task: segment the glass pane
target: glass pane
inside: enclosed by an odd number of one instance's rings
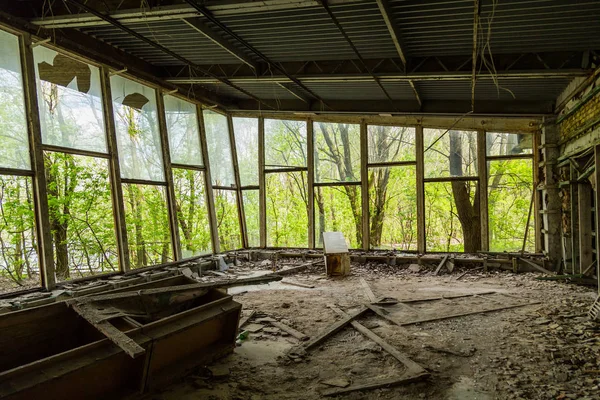
[[[132,269],[173,261],[173,257],[165,188],[161,186],[151,185],[123,184],[123,191],[127,232],[130,260]]]
[[[46,152],[44,158],[46,174],[50,223],[54,253],[55,267],[57,281],[63,281],[106,273],[119,271],[118,258],[113,215],[108,160],[62,153]]]
[[[27,123],[25,115],[25,107],[18,37],[0,30],[0,143],[0,167],[30,170],[30,160]]]
[[[477,183],[473,181],[457,182],[431,182],[425,183],[425,203],[426,245],[427,251],[456,252],[478,252],[481,248],[481,233],[479,214],[479,206],[477,190]]]
[[[416,166],[400,166],[392,167],[370,168],[369,173],[370,234],[370,247],[376,249],[417,250],[417,220],[416,185]]]
[[[161,145],[158,127],[155,90],[134,81],[115,75],[110,78],[115,122],[121,172],[123,178],[148,180],[164,182],[164,175]]]
[[[40,286],[41,284],[36,246],[36,239],[34,222],[33,187],[32,178],[28,177],[6,176],[0,175],[0,249],[1,253],[0,262],[0,293],[18,289],[26,289]]]
[[[487,132],[486,137],[486,154],[489,156],[503,156],[508,155],[531,154],[533,153],[532,147],[533,147],[533,134],[521,134],[503,133]]]
[[[277,120],[266,119],[264,122],[265,138],[265,169],[272,169],[290,167],[306,167],[307,163],[306,151],[307,145],[307,127],[305,121]]]
[[[339,231],[343,233],[349,248],[362,248],[362,220],[361,197],[361,187],[357,185],[346,185],[344,186],[320,187],[315,187],[315,221],[316,239],[317,247],[323,247],[322,233],[325,232]]]
[[[33,49],[35,64],[36,79],[38,95],[38,104],[42,134],[42,141],[46,144],[106,153],[107,151],[99,69],[42,46],[38,46]]]
[[[271,173],[266,176],[266,207],[267,229],[267,245],[271,247],[308,247],[308,205],[306,172],[290,172],[286,173]]]
[[[454,177],[460,177],[477,176],[477,133],[468,131],[459,131],[440,129],[424,129],[424,158],[425,178]]]
[[[390,126],[380,126],[368,125],[368,143],[369,163],[397,162],[400,161],[415,161],[415,128],[410,127]]]
[[[173,168],[173,179],[180,239],[183,257],[188,258],[198,255],[212,252],[208,211],[208,207],[206,201],[204,173],[200,171],[187,170]]]
[[[203,113],[211,176],[213,186],[220,186],[235,187],[235,181],[230,140],[227,120],[227,116],[208,110],[204,110]]]
[[[239,249],[242,247],[239,219],[237,204],[236,192],[231,190],[224,190],[214,189],[214,195],[217,224],[221,252]]]
[[[489,235],[490,251],[520,251],[522,247],[532,194],[533,186],[533,177],[532,160],[521,159],[513,160],[498,160],[488,162],[488,185]],[[528,239],[525,250],[535,252],[534,215],[533,211],[529,227]]]
[[[361,182],[360,172],[361,155],[360,148],[360,125],[343,124],[335,123],[315,123],[314,128],[314,145],[315,153],[314,159],[315,169],[315,182]]]
[[[203,164],[200,142],[196,105],[178,98],[167,95],[164,99],[167,132],[169,140],[171,163],[189,165],[202,166]]]
[[[258,157],[258,119],[254,118],[241,118],[235,117],[233,120],[236,148],[238,160],[240,177],[240,182],[242,186],[254,186],[258,185],[258,170],[259,166]]]
[[[246,224],[246,227],[248,239],[248,247],[260,247],[260,227],[259,204],[259,190],[245,190],[243,193],[243,201]]]

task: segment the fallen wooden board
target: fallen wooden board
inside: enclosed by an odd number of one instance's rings
[[[314,261],[303,264],[299,266],[289,268],[274,272],[274,273],[269,275],[279,276],[290,275],[291,275],[304,270],[311,266],[312,266],[324,263],[324,261],[320,260],[316,261]]]
[[[309,336],[305,335],[305,334],[293,328],[278,321],[271,321],[270,324],[286,332],[297,339],[303,341],[309,340]]]
[[[335,396],[356,391],[367,390],[397,386],[421,380],[429,376],[429,374],[425,373],[418,375],[410,375],[405,373],[398,377],[390,378],[363,384],[354,385],[344,388],[328,390],[321,393],[324,396]]]
[[[284,279],[280,282],[286,284],[300,287],[305,288],[309,288],[311,289],[315,287],[314,285],[311,285],[299,282],[291,281]]]
[[[400,326],[404,326],[417,324],[421,323],[437,321],[441,320],[454,318],[471,315],[492,312],[521,307],[532,305],[541,304],[537,301],[524,304],[511,305],[507,306],[497,307],[489,309],[476,311],[471,311],[463,313],[453,314],[448,315],[444,316],[427,318],[410,321],[404,322],[399,323]]]
[[[448,259],[449,255],[445,255],[442,259],[435,271],[434,274],[434,275],[438,275],[442,268],[445,264]]]
[[[379,345],[383,349],[400,362],[407,367],[406,374],[414,375],[426,373],[425,369],[420,365],[412,360],[410,358],[399,351],[393,346],[366,327],[358,322],[353,320],[350,323],[356,330]],[[328,305],[334,312],[343,317],[349,317],[345,312],[333,305]]]
[[[103,319],[105,316],[100,316],[94,308],[86,305],[70,304],[74,311],[91,324],[100,332],[132,358],[135,358],[143,354],[147,351],[123,332],[116,328],[107,320]]]
[[[248,314],[240,319],[238,326],[238,329],[240,329],[254,316],[255,312],[255,310],[250,310]]]
[[[400,325],[400,322],[388,315],[383,310],[378,307],[374,305],[371,304],[366,306],[372,311],[379,316],[396,325]]]
[[[367,282],[361,277],[359,280],[370,303],[376,302],[378,300],[377,299]]]
[[[453,295],[432,297],[420,299],[413,299],[399,300],[399,302],[404,303],[423,302],[428,301],[432,301],[448,299],[453,299],[457,298],[470,297],[478,295],[482,295],[493,294],[497,292],[495,291],[487,291],[483,292],[480,292],[472,294]]]
[[[522,261],[531,266],[535,269],[541,272],[546,274],[553,275],[553,272],[550,271],[529,260],[524,258],[518,257],[518,260]]]
[[[326,340],[331,336],[343,329],[347,325],[352,321],[357,318],[364,314],[368,309],[365,305],[360,310],[355,313],[350,315],[335,323],[328,327],[324,332],[320,334],[316,337],[304,344],[303,349],[308,350],[320,344]]]

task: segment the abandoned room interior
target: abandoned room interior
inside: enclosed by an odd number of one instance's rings
[[[0,399],[294,400],[339,399],[600,399],[600,313],[598,251],[600,244],[600,0],[15,0],[0,4]]]

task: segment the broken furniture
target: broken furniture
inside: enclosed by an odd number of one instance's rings
[[[192,284],[164,287],[139,288],[133,291],[117,291],[107,294],[82,298],[7,314],[0,317],[0,328],[5,333],[0,338],[0,399],[88,399],[113,398],[137,391],[143,392],[151,386],[162,384],[195,366],[211,362],[233,351],[241,307],[232,297],[218,290],[219,286],[234,284],[229,282],[213,284]],[[155,281],[147,286],[156,286]]]
[[[340,232],[323,232],[323,251],[325,260],[326,272],[328,276],[344,276],[350,274],[350,256],[346,242],[342,233]]]

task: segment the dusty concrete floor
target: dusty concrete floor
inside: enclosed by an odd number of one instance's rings
[[[418,273],[397,266],[375,265],[352,265],[352,275],[344,279],[327,279],[320,266],[286,279],[316,286],[310,289],[293,286],[279,282],[268,285],[229,289],[245,310],[255,310],[257,314],[251,322],[266,316],[275,318],[312,337],[340,318],[326,305],[334,303],[347,312],[368,301],[359,279],[363,276],[376,295],[406,299],[496,291],[491,295],[410,304],[412,308],[397,306],[388,307],[391,316],[400,322],[420,317],[439,316],[539,300],[537,305],[400,327],[370,313],[358,320],[425,368],[431,375],[427,380],[398,387],[362,391],[338,396],[342,399],[442,399],[460,400],[479,399],[600,399],[600,325],[589,321],[585,315],[595,296],[594,290],[562,283],[535,281],[536,274],[487,273],[472,272],[457,280],[462,271],[435,277],[431,269],[422,268]],[[262,323],[263,330],[250,334],[232,354],[212,366],[226,370],[220,378],[211,377],[207,369],[203,368],[159,392],[149,394],[146,398],[159,400],[294,399],[321,399],[323,391],[334,388],[322,383],[333,378],[344,380],[354,385],[400,374],[405,368],[377,345],[349,326],[301,358],[291,359],[285,353],[300,342],[279,332],[268,333],[269,323]],[[242,266],[237,272],[248,272]]]

